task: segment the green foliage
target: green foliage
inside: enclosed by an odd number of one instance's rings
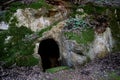
[[[112,31],[112,35],[115,40],[115,44],[116,44],[113,49],[115,52],[119,52],[120,50],[120,27],[119,29],[120,23],[119,25],[120,21],[120,8],[114,8],[116,9],[111,9],[111,11],[109,15],[110,17],[109,22],[110,20],[110,27]],[[113,12],[117,11],[116,12],[116,13]],[[117,17],[116,18],[116,16],[117,16]]]
[[[0,14],[0,22],[3,21],[7,22],[8,23],[12,15],[12,12],[8,11],[1,11]]]
[[[42,37],[42,35],[43,33],[48,31],[54,26],[58,24],[58,21],[57,21],[52,24],[53,25],[48,26],[45,28],[37,32],[37,34],[40,36],[38,37]]]
[[[70,16],[73,18],[75,18],[76,13],[77,14],[81,14],[80,15],[84,13],[78,12],[77,13],[77,9],[80,7],[76,5],[72,5],[72,10],[71,8],[72,12],[71,14],[70,12]]]
[[[38,64],[38,59],[35,58],[31,55],[27,55],[29,56],[18,56],[16,59],[16,64],[19,66],[33,66],[37,64]]]
[[[94,32],[93,28],[88,27],[87,23],[83,20],[82,19],[70,18],[72,19],[68,19],[66,22],[65,28],[67,28],[69,30],[76,29],[80,30],[80,32],[79,30],[80,34],[75,33],[70,31],[71,32],[64,32],[64,34],[68,39],[72,40],[76,40],[77,43],[82,44],[80,43],[86,44],[92,42],[94,38]]]
[[[49,31],[52,27],[53,26],[49,26],[43,29],[38,32],[39,37],[42,37],[42,34],[47,31]]]
[[[29,5],[28,6],[28,7],[36,9],[38,9],[42,7],[44,7],[48,9],[52,7],[51,6],[47,4],[45,0],[38,0],[38,2],[35,2]]]
[[[107,7],[98,6],[93,4],[94,3],[89,3],[83,6],[80,7],[83,8],[85,12],[85,13],[90,14],[101,14],[105,12],[107,8]]]
[[[38,9],[42,7],[46,7],[44,8],[49,9],[52,7],[46,3],[45,0],[38,0],[38,2],[34,2],[28,5],[26,5],[20,2],[16,2],[12,3],[9,5],[9,9],[4,11],[1,11],[0,14],[0,21],[4,21],[8,23],[10,19],[13,14],[14,13],[15,13],[17,9],[21,9],[28,8]]]
[[[109,76],[109,80],[120,80],[120,75],[119,75],[114,72],[112,72],[108,74]]]
[[[46,70],[46,72],[50,73],[54,73],[62,70],[69,69],[69,67],[67,66],[61,66],[52,68]]]
[[[81,32],[81,34],[77,34],[72,32],[65,32],[64,34],[67,38],[71,40],[75,40],[77,43],[82,44],[86,44],[91,43],[94,39],[94,30],[91,28],[90,28],[86,29],[86,30]]]
[[[25,5],[23,3],[19,2],[15,2],[9,5],[9,9],[4,11],[1,11],[0,13],[1,17],[0,15],[0,21],[4,21],[8,23],[10,19],[14,12],[16,12],[17,9],[21,9],[25,8]]]
[[[10,5],[9,11],[10,10],[12,12],[16,12],[17,9],[23,9],[27,7],[27,6],[20,2],[15,2],[11,4]]]
[[[38,61],[33,57],[32,56],[33,52],[34,54],[34,49],[35,45],[33,44],[34,40],[26,41],[24,40],[26,35],[31,35],[33,32],[29,29],[23,26],[19,27],[16,27],[16,22],[17,22],[15,18],[12,20],[12,24],[11,22],[9,29],[5,31],[1,31],[0,34],[0,40],[1,38],[0,45],[0,51],[1,49],[0,57],[0,61],[5,61],[6,64],[4,66],[8,67],[11,66],[11,65],[16,63],[19,66],[31,66],[38,63]],[[7,40],[6,40],[9,36],[10,38]]]

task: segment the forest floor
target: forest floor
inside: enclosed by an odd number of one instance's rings
[[[1,79],[0,80],[120,80],[120,53],[115,53],[117,54],[111,54],[103,59],[97,59],[93,61],[92,61],[84,66],[80,67],[82,68],[77,69],[73,69],[63,70],[55,73],[51,73],[43,72],[41,70],[38,66],[30,67],[16,67],[9,69],[2,69],[1,67],[0,75]]]

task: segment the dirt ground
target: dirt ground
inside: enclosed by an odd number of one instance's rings
[[[111,72],[115,72],[117,76],[120,76],[120,53],[115,53],[117,54],[111,54],[103,59],[97,59],[93,61],[92,61],[84,66],[80,67],[82,68],[77,69],[73,69],[63,70],[55,73],[51,73],[43,72],[41,70],[38,66],[30,67],[16,67],[9,69],[3,69],[1,66],[0,75],[1,79],[0,80],[120,80],[118,79],[113,78],[109,75]]]

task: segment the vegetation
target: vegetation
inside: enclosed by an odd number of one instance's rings
[[[35,47],[33,43],[34,41],[35,40],[25,41],[24,40],[25,36],[27,35],[31,35],[33,32],[29,29],[23,26],[19,27],[16,27],[17,20],[15,18],[12,20],[12,24],[11,22],[9,29],[5,31],[1,31],[0,33],[0,37],[1,41],[0,40],[0,45],[3,45],[1,46],[0,47],[1,52],[0,55],[0,61],[4,61],[5,62],[4,66],[7,67],[11,66],[11,65],[15,64],[19,66],[30,66],[34,65],[38,63],[38,60],[33,57],[32,55],[34,51],[34,47]],[[23,61],[24,60],[26,61]]]
[[[64,33],[64,34],[68,39],[72,40],[76,40],[77,43],[82,44],[80,43],[85,44],[91,43],[94,39],[94,32],[92,28],[90,28],[85,31],[81,31],[83,32],[79,35],[75,33],[67,32]]]
[[[65,28],[69,29],[67,30],[74,29],[78,29],[80,33],[78,33],[80,34],[69,31],[70,32],[64,32],[64,34],[67,38],[72,40],[76,40],[77,43],[82,44],[80,43],[85,44],[87,44],[93,41],[94,37],[94,30],[92,28],[88,27],[87,23],[85,23],[85,21],[81,19],[72,18],[70,19],[66,22],[66,24]]]
[[[0,52],[1,50],[0,56],[0,58],[1,56],[0,61],[4,61],[5,62],[4,66],[7,67],[12,66],[10,65],[16,64],[18,66],[32,66],[37,64],[38,62],[39,61],[32,56],[32,55],[34,52],[34,46],[35,48],[34,42],[36,38],[31,38],[30,36],[34,34],[37,34],[34,36],[41,37],[42,37],[42,34],[47,31],[49,31],[52,27],[58,23],[58,22],[53,23],[52,25],[37,32],[34,32],[29,29],[28,28],[24,26],[19,27],[18,28],[16,24],[18,23],[16,18],[15,17],[11,20],[11,24],[9,24],[10,26],[8,30],[4,31],[0,31],[0,45],[3,45],[1,46],[0,47]]]
[[[82,19],[75,18],[71,18],[67,20],[66,23],[65,28],[71,29],[80,28],[81,28],[81,30],[85,29],[87,27],[87,23]]]
[[[4,61],[5,62],[3,66],[8,67],[14,64],[16,64],[18,66],[32,66],[37,64],[38,62],[39,61],[32,56],[34,50],[35,44],[34,46],[34,41],[36,38],[31,39],[27,40],[25,39],[27,38],[34,34],[35,34],[40,37],[41,37],[43,32],[50,30],[52,27],[54,25],[57,24],[57,22],[53,23],[53,25],[49,26],[47,28],[43,29],[42,30],[35,33],[33,32],[29,29],[24,26],[19,27],[18,28],[16,24],[18,23],[16,18],[14,17],[10,22],[10,19],[14,12],[16,12],[16,10],[20,8],[21,9],[27,8],[28,7],[36,9],[43,7],[47,8],[51,8],[50,7],[47,3],[46,4],[44,0],[39,0],[38,2],[34,2],[34,3],[28,5],[24,5],[24,4],[19,2],[15,2],[11,4],[10,3],[9,9],[0,13],[1,17],[0,15],[0,21],[4,21],[8,23],[11,22],[9,25],[10,26],[8,30],[4,31],[0,31],[0,46],[1,44],[0,49],[0,61]]]
[[[109,80],[120,80],[120,76],[117,74],[115,73],[117,72],[111,72],[107,75],[109,75]]]
[[[8,23],[10,19],[13,14],[14,13],[15,13],[17,9],[22,9],[29,8],[38,9],[42,7],[46,7],[44,8],[49,9],[52,7],[46,3],[45,0],[38,0],[38,2],[34,2],[30,4],[27,5],[20,2],[16,2],[12,3],[9,5],[9,9],[4,11],[1,11],[0,14],[0,21],[4,21]]]
[[[46,70],[46,72],[50,73],[54,73],[62,70],[69,69],[69,67],[65,66],[61,66],[52,68]]]
[[[88,3],[88,4],[83,6],[79,6],[79,7],[84,9],[85,13],[90,14],[95,14],[93,15],[98,14],[100,15],[106,11],[107,7],[98,6],[93,4],[94,3]]]
[[[28,7],[36,9],[38,9],[42,7],[44,7],[48,9],[49,9],[53,6],[48,5],[45,1],[46,0],[38,0],[38,2],[35,2],[29,5],[28,6]]]
[[[119,30],[120,23],[119,25],[120,21],[120,14],[119,16],[120,12],[120,8],[118,7],[103,6],[99,6],[92,3],[88,3],[85,5],[75,6],[75,10],[74,8],[75,11],[77,7],[78,9],[78,7],[84,9],[84,12],[88,14],[88,15],[92,15],[90,17],[91,20],[95,20],[93,19],[97,17],[95,16],[102,15],[107,15],[109,23],[109,27],[111,28],[113,39],[114,37],[115,43],[116,44],[118,44],[114,46],[113,51],[114,52],[118,52],[120,49],[120,41],[119,43],[120,39],[120,36],[119,38],[120,30],[119,32],[120,28]],[[75,15],[76,12],[74,11],[73,15]]]
[[[110,23],[110,27],[112,31],[112,35],[115,40],[116,43],[114,44],[116,44],[113,50],[115,51],[113,52],[117,52],[120,51],[120,27],[119,29],[120,23],[119,25],[120,21],[120,14],[119,16],[120,12],[120,8],[115,8],[117,9],[111,9],[110,13],[112,14],[109,14],[110,20],[109,19]],[[116,10],[116,14],[115,12]]]

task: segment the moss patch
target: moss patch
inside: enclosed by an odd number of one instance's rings
[[[117,74],[115,73],[117,72],[110,72],[109,74],[108,72],[109,80],[120,80],[120,76]]]
[[[86,44],[91,43],[94,39],[94,30],[91,28],[87,28],[86,30],[81,32],[81,34],[77,34],[72,32],[65,32],[64,34],[67,38],[71,40],[75,40],[77,43],[82,44]]]
[[[26,56],[18,56],[16,59],[16,64],[19,66],[33,66],[37,64],[38,64],[39,60],[38,62],[38,59],[34,58],[32,55],[28,55]]]
[[[52,68],[46,70],[46,72],[50,73],[54,73],[62,70],[69,69],[69,67],[65,66],[61,66]]]

